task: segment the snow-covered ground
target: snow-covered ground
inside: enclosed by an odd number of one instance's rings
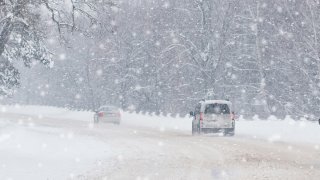
[[[91,169],[98,165],[100,160],[108,157],[112,155],[110,148],[107,144],[103,143],[98,140],[91,137],[83,136],[75,134],[72,129],[65,129],[52,127],[40,126],[34,123],[28,118],[26,119],[22,118],[18,120],[18,123],[9,122],[1,113],[0,124],[0,179],[50,179],[63,179],[74,176]]]
[[[245,120],[240,118],[236,123],[236,136],[232,138],[212,137],[191,137],[191,117],[178,118],[122,112],[122,123],[120,127],[103,124],[95,127],[92,123],[93,112],[76,111],[60,108],[36,106],[0,106],[0,179],[66,179],[70,178],[99,179],[106,176],[115,179],[126,179],[131,176],[151,178],[155,177],[176,179],[170,175],[174,175],[180,180],[183,176],[176,176],[177,171],[183,175],[185,170],[191,171],[185,176],[190,179],[194,177],[198,178],[201,167],[211,159],[213,164],[221,163],[221,169],[213,168],[209,166],[203,169],[208,172],[202,179],[229,177],[246,171],[246,166],[237,168],[232,165],[233,171],[229,173],[224,170],[228,168],[228,158],[236,157],[233,161],[249,161],[255,158],[261,163],[271,161],[269,166],[280,166],[276,173],[287,177],[295,166],[305,168],[305,163],[311,159],[316,161],[309,164],[303,172],[304,173],[314,169],[318,171],[320,167],[320,157],[308,157],[314,154],[319,154],[320,136],[320,126],[316,123],[305,121],[295,121],[289,118],[282,120],[271,118],[267,120]],[[193,152],[191,145],[200,144],[203,150],[196,150],[208,154],[212,153],[215,157],[209,157],[197,162],[194,158],[199,160],[204,157],[189,152],[188,147]],[[283,167],[275,163],[282,158],[288,164]],[[248,172],[241,177],[254,177],[256,172]],[[291,155],[285,156],[276,153],[285,153],[282,151],[290,151]],[[299,154],[299,159],[292,160],[297,154],[293,153],[304,153],[310,155]],[[270,151],[278,155],[263,156]],[[230,157],[221,152],[230,151]],[[151,174],[144,177],[144,170]],[[228,144],[232,144],[232,148],[228,149]],[[190,166],[182,165],[186,163],[192,164]],[[159,169],[154,172],[153,166]],[[199,167],[191,166],[196,163]],[[166,168],[173,168],[172,172]],[[124,161],[127,163],[123,169]],[[245,145],[250,147],[240,148]],[[304,152],[300,149],[308,149]],[[297,152],[292,151],[299,148]],[[258,156],[261,150],[261,157]],[[313,178],[313,173],[309,177]],[[295,165],[291,160],[298,164]],[[137,176],[140,172],[141,176]]]

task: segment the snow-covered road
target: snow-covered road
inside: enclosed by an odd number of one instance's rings
[[[144,126],[140,124],[138,119],[134,123],[127,118],[137,118],[137,115],[126,114],[122,125],[118,126],[109,124],[92,125],[89,121],[77,120],[77,118],[66,118],[55,116],[47,116],[23,115],[10,112],[3,112],[0,118],[0,179],[124,179],[300,179],[320,179],[320,154],[319,147],[313,143],[293,142],[288,141],[280,142],[239,133],[236,137],[221,137],[217,135],[191,136],[190,132],[183,129],[183,122],[163,125],[158,127],[154,126]]]
[[[280,143],[272,143],[238,137],[201,136],[193,137],[188,133],[181,133],[166,131],[152,131],[147,129],[127,127],[111,127],[108,125],[102,125],[93,132],[100,139],[113,147],[113,151],[118,152],[117,156],[106,161],[104,166],[97,172],[90,173],[86,175],[87,179],[103,179],[103,177],[107,177],[111,179],[129,179],[133,178],[148,179],[265,179],[317,179],[320,175],[320,154],[311,147],[305,146]]]

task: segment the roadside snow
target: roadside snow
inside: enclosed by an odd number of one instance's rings
[[[320,144],[320,127],[317,123],[308,121],[298,121],[291,119],[288,117],[283,120],[272,118],[267,119],[269,120],[246,120],[241,118],[236,121],[236,136],[258,139],[266,140],[270,142],[281,142],[304,143],[314,144],[317,148]],[[182,118],[177,118],[160,116],[142,115],[143,114],[129,113],[125,112],[123,115],[123,123],[133,126],[140,126],[157,129],[161,131],[169,130],[182,131],[186,131],[191,133],[191,127],[192,119],[188,117]]]
[[[0,105],[0,113],[9,113],[22,115],[26,115],[35,116],[40,118],[44,117],[55,118],[59,118],[75,120],[87,121],[91,121],[93,117],[93,113],[84,111],[72,111],[66,108],[60,108],[45,106],[35,106],[31,105],[27,106],[15,105],[6,106]]]
[[[99,165],[99,161],[112,155],[112,153],[109,146],[93,138],[78,135],[73,132],[68,130],[48,127],[38,126],[32,124],[14,123],[7,121],[1,114],[0,123],[0,179],[32,179],[36,180],[49,179],[66,179],[75,177],[78,175]]]

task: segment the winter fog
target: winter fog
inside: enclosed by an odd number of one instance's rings
[[[0,0],[0,180],[19,179],[176,179],[317,179],[320,174],[320,0]]]

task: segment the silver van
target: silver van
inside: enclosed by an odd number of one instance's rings
[[[190,112],[190,115],[193,116],[192,127],[192,133],[193,135],[197,134],[206,133],[217,133],[221,132],[225,135],[232,136],[234,136],[235,132],[235,118],[234,113],[232,110],[232,104],[230,101],[222,100],[203,100],[205,101],[200,101],[196,106],[194,111]]]

